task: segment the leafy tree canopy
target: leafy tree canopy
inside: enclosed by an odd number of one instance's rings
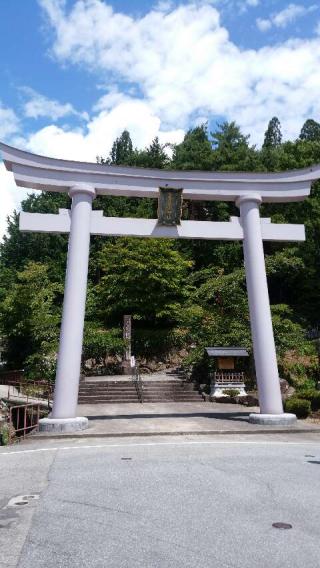
[[[158,322],[166,323],[175,321],[181,302],[186,295],[185,282],[186,275],[192,266],[192,261],[186,259],[174,248],[174,244],[168,240],[156,239],[131,239],[119,238],[113,243],[105,243],[99,257],[99,264],[101,271],[101,279],[97,288],[98,308],[100,318],[106,322],[110,316],[119,321],[125,313],[130,313],[137,319],[142,319],[147,322]]]
[[[304,124],[302,128],[299,136],[301,140],[305,140],[313,142],[318,141],[316,142],[320,142],[320,124],[314,120],[312,119],[308,119]]]
[[[212,169],[212,149],[210,141],[208,139],[207,125],[205,124],[189,130],[186,134],[183,141],[175,146],[173,151],[172,164],[172,169],[189,170],[208,170]]]
[[[263,149],[267,149],[276,148],[281,145],[282,140],[281,125],[279,120],[277,117],[273,117],[270,121],[264,137]]]

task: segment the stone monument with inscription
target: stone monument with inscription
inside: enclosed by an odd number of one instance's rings
[[[126,375],[130,375],[132,371],[131,364],[131,356],[132,334],[132,315],[123,315],[123,339],[125,343],[124,356],[122,364],[122,372]]]

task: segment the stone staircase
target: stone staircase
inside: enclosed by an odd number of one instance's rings
[[[203,400],[201,395],[195,390],[193,383],[186,382],[179,380],[168,380],[164,381],[143,381],[143,392],[144,402],[156,403],[157,402],[200,402]]]
[[[78,402],[80,404],[87,404],[124,403],[139,402],[135,385],[132,381],[125,380],[123,381],[100,381],[81,382],[80,384]]]
[[[83,404],[130,403],[138,403],[139,401],[135,385],[131,380],[108,380],[104,381],[100,379],[97,381],[85,381],[80,383],[78,403]],[[180,379],[166,379],[164,380],[142,380],[143,396],[143,402],[147,403],[168,402],[200,402],[203,400],[201,395],[195,390],[192,383],[183,381]]]

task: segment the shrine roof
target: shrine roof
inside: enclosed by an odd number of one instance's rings
[[[205,349],[210,357],[248,357],[249,355],[248,351],[244,348],[240,347],[207,347]]]

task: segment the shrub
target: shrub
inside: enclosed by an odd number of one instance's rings
[[[83,347],[83,360],[86,360],[90,358],[103,362],[108,355],[118,355],[122,357],[125,348],[125,344],[121,336],[121,328],[112,328],[108,330],[99,327],[98,325],[89,322],[85,325]]]
[[[281,375],[292,385],[297,388],[303,388],[309,384],[314,388],[314,382],[313,378],[317,372],[318,364],[318,358],[313,346],[309,343],[302,353],[297,350],[299,349],[287,351],[284,356],[281,357],[279,363],[279,370]]]
[[[181,349],[184,345],[185,338],[182,330],[178,328],[160,328],[156,329],[152,328],[151,329],[138,327],[136,326],[134,330],[132,346],[136,356],[141,357],[145,357],[149,359],[153,357],[165,357],[172,350],[176,350]]]
[[[314,397],[317,393],[316,389],[314,388],[304,388],[302,389],[298,389],[296,392],[296,397],[301,399],[308,400],[311,402]]]
[[[295,398],[299,398],[303,399],[308,400],[311,402],[319,393],[319,392],[316,388],[316,386],[314,380],[308,380],[304,381],[304,382],[301,386],[297,388],[295,395]]]
[[[285,411],[291,413],[295,414],[298,418],[307,418],[311,412],[311,402],[308,400],[304,400],[306,399],[291,397],[293,398],[288,399],[285,404]]]
[[[55,376],[56,372],[56,367],[57,359],[56,352],[47,353],[40,351],[31,355],[26,359],[24,371],[25,371],[25,378],[36,381],[41,380],[47,380],[54,381]]]
[[[223,390],[223,394],[229,397],[235,397],[239,395],[240,393],[241,392],[237,389],[233,389],[231,388],[229,389],[225,389]]]
[[[316,391],[314,394],[313,398],[312,396],[311,405],[312,411],[316,411],[320,409],[320,391]]]
[[[2,445],[4,446],[8,444],[9,440],[9,428],[7,424],[3,424],[0,431],[0,445]]]

